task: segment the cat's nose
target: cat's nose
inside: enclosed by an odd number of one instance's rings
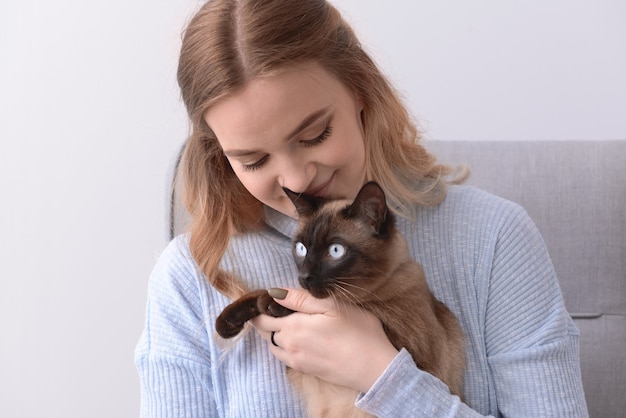
[[[328,297],[332,291],[332,287],[329,283],[319,279],[319,276],[311,275],[304,275],[300,274],[299,279],[300,284],[305,290],[309,291],[312,296],[319,299]]]
[[[307,273],[299,275],[299,282],[301,286],[305,289],[310,290],[311,285],[314,281],[314,277],[310,274],[307,271]]]

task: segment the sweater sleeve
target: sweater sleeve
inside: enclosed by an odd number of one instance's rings
[[[197,276],[194,264],[183,250],[184,246],[179,245],[182,237],[173,241],[162,254],[152,273],[149,284],[145,327],[135,352],[135,361],[140,376],[141,390],[141,416],[146,418],[173,417],[205,418],[217,416],[216,408],[212,393],[209,356],[199,348],[208,346],[208,337],[203,326],[203,316],[197,283]]]
[[[379,418],[418,417],[428,418],[437,417],[461,417],[466,418],[483,416],[473,410],[461,401],[459,397],[451,394],[447,386],[433,375],[418,369],[408,351],[402,349],[383,374],[366,394],[360,394],[356,402],[356,406]]]
[[[493,233],[494,239],[484,321],[484,337],[489,368],[495,388],[497,411],[492,411],[496,416],[517,417],[588,417],[581,381],[578,354],[578,333],[565,308],[554,270],[545,245],[537,229],[524,210],[515,204],[507,215],[500,218]],[[448,388],[435,377],[418,369],[407,352],[403,350],[368,392],[359,396],[355,405],[380,418],[405,417],[474,417],[483,416],[449,393]]]
[[[588,416],[581,380],[578,347],[579,333],[567,311],[551,260],[544,242],[536,227],[525,212],[520,207],[514,216],[504,219],[499,231],[498,240],[493,262],[485,322],[485,337],[488,360],[495,384],[498,409],[503,416],[538,416],[583,417]]]

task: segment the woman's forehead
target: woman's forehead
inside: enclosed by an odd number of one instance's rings
[[[242,88],[214,104],[205,114],[205,120],[219,139],[246,138],[254,142],[259,136],[286,137],[309,117],[322,114],[333,108],[347,91],[341,83],[324,69],[316,65],[298,65],[268,76],[253,79]]]

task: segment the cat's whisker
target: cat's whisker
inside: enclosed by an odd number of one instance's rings
[[[343,295],[346,300],[346,301],[351,302],[354,304],[358,304],[360,302],[360,298],[354,293],[342,286],[343,283],[339,282],[334,284],[334,288]]]
[[[371,295],[375,295],[374,294],[371,290],[366,287],[359,286],[352,283],[350,283],[350,281],[354,281],[363,280],[364,278],[360,276],[359,277],[343,276],[342,276],[339,281],[339,282],[348,286],[351,286],[366,292]]]
[[[332,291],[331,289],[331,294],[334,300],[335,300],[335,305],[339,307],[341,301],[345,300],[346,299],[351,300],[352,298],[350,294],[346,293],[345,289],[342,288],[339,283],[332,283],[331,285]]]
[[[379,298],[377,294],[369,289],[368,289],[364,287],[349,283],[342,279],[342,284],[346,286],[349,286],[362,292],[369,296],[368,300],[369,299],[377,299]],[[362,298],[358,298],[356,299],[360,299]]]
[[[338,301],[340,311],[343,307],[344,315],[348,316],[349,306],[359,306],[360,300],[356,295],[345,288],[341,286],[341,283],[336,283],[335,287],[338,293],[342,294],[342,298]]]
[[[341,313],[341,309],[345,306],[345,304],[341,302],[342,301],[338,298],[336,293],[335,292],[331,292],[331,296],[336,307],[339,312]],[[337,291],[341,291],[341,289],[336,289]],[[332,287],[336,288],[336,286],[334,286]]]
[[[362,310],[366,310],[359,302],[358,297],[351,292],[341,286],[341,285],[346,283],[337,283],[333,286],[339,293],[343,294],[346,300],[342,300],[339,305],[343,305],[344,309],[346,309],[345,314],[347,315],[348,304],[349,305],[355,306]],[[352,302],[349,300],[352,299]],[[338,308],[341,309],[341,306]]]

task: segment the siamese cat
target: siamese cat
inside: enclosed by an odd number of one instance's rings
[[[447,385],[453,394],[461,396],[465,365],[464,335],[453,313],[431,293],[420,265],[410,257],[406,241],[396,228],[394,216],[387,206],[384,192],[376,182],[370,182],[364,185],[353,202],[342,200],[328,200],[284,190],[296,207],[299,217],[299,227],[294,240],[293,253],[299,276],[300,285],[317,298],[332,297],[338,303],[354,304],[372,313],[379,318],[390,341],[397,349],[406,348],[419,368],[437,377]],[[354,390],[334,385],[289,368],[288,376],[304,400],[310,417],[368,417],[372,416],[354,406],[358,393]],[[289,315],[292,311],[281,306],[262,289],[245,295],[225,308],[216,321],[216,330],[221,337],[230,338],[238,334],[248,320],[260,314],[266,314],[277,317]]]

